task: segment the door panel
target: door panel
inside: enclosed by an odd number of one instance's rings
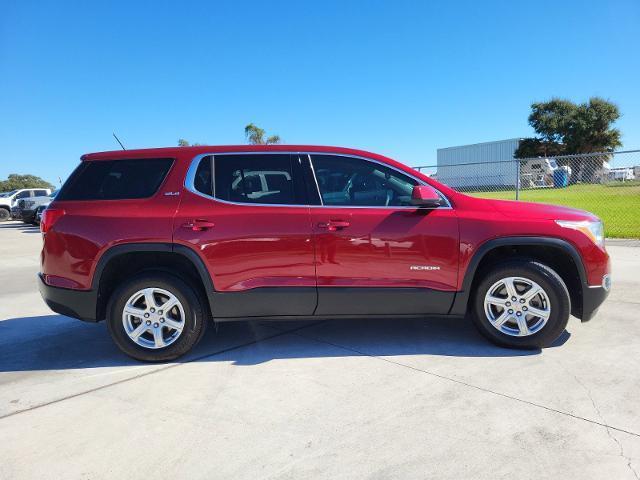
[[[283,315],[311,315],[316,307],[316,281],[309,207],[256,204],[260,201],[279,201],[289,195],[283,181],[291,181],[292,170],[285,175],[275,173],[277,165],[266,169],[266,155],[239,155],[233,158],[234,170],[224,173],[225,163],[221,162],[214,167],[216,177],[226,175],[228,185],[218,183],[217,189],[222,195],[233,196],[238,202],[220,201],[200,193],[185,190],[174,225],[174,241],[190,246],[203,258],[212,277],[218,300],[215,315],[228,316],[252,316],[274,311],[274,306],[279,306]],[[287,303],[284,291],[271,287],[302,287],[296,300]],[[195,183],[201,191],[207,186],[205,174]],[[250,165],[235,176],[237,164],[241,170],[243,164]],[[275,180],[268,186],[268,176],[274,176]]]
[[[334,288],[325,289],[325,287],[360,287],[358,291],[351,291],[353,306],[343,305],[341,313],[389,313],[389,303],[383,300],[378,304],[371,303],[368,292],[362,292],[361,287],[411,288],[415,290],[398,292],[378,290],[379,300],[387,296],[399,313],[447,313],[453,299],[453,294],[438,295],[434,293],[427,298],[426,289],[442,292],[454,292],[457,284],[458,256],[458,230],[457,219],[453,210],[449,209],[424,210],[420,209],[387,209],[312,207],[312,219],[315,233],[319,304],[316,314],[339,313],[335,306],[338,302]],[[331,231],[324,225],[332,223],[345,222],[350,226]],[[413,294],[423,297],[414,302],[407,299]],[[428,310],[412,311],[419,308],[428,308]]]
[[[448,313],[457,284],[458,264],[458,221],[454,210],[450,208],[425,209],[410,206],[412,189],[419,182],[410,176],[384,165],[363,158],[326,155],[310,155],[323,206],[311,206],[311,216],[316,246],[316,267],[319,291],[317,314],[331,314]]]
[[[458,237],[457,219],[451,209],[422,210],[418,209],[359,209],[320,207],[311,207],[316,241],[318,286],[363,286],[420,287],[455,291],[457,279]],[[347,221],[350,226],[332,231],[324,227],[325,223]]]

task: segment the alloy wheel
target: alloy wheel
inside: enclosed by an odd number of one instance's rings
[[[177,297],[167,290],[159,288],[145,288],[134,293],[125,304],[122,315],[122,320],[125,331],[131,340],[141,347],[149,349],[157,349],[166,347],[172,344],[180,337],[185,325],[185,314],[184,309]]]
[[[532,280],[522,277],[506,277],[494,283],[488,290],[484,299],[484,310],[487,318],[493,327],[502,333],[511,336],[523,337],[532,335],[540,331],[548,321],[551,313],[551,306],[549,297],[543,288]]]

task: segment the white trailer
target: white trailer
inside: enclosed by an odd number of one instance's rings
[[[623,181],[621,182],[633,180],[636,178],[633,167],[621,167],[619,168],[611,168],[609,172],[609,179],[616,181]]]

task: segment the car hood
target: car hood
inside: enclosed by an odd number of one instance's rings
[[[573,208],[558,205],[530,202],[499,200],[488,200],[491,207],[507,217],[511,218],[541,220],[573,220],[577,221],[590,220],[597,220],[596,216],[589,212]]]

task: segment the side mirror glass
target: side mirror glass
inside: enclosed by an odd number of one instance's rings
[[[418,185],[413,187],[412,196],[412,204],[419,207],[428,208],[436,208],[442,205],[442,200],[440,196],[435,189],[429,186],[423,185]]]

